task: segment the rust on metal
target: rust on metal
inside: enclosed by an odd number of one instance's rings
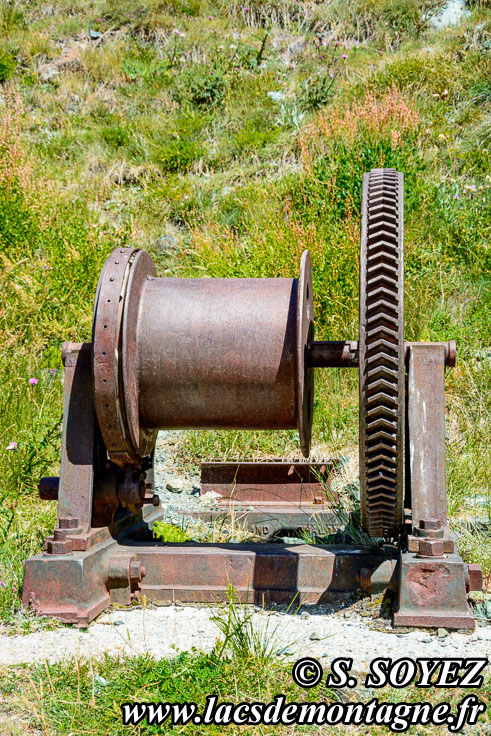
[[[126,292],[130,269],[138,251],[130,248],[121,248],[114,251],[105,263],[99,279],[96,296],[93,325],[93,368],[95,407],[99,426],[109,457],[119,466],[138,465],[137,455],[127,431],[120,361],[121,349],[121,331]]]
[[[58,518],[72,517],[79,520],[79,532],[86,532],[91,528],[95,455],[94,436],[95,429],[93,396],[94,396],[91,368],[91,344],[65,342],[63,346],[64,374],[63,422],[60,477],[58,493]]]
[[[313,340],[308,343],[306,361],[310,367],[328,368],[333,367],[359,367],[359,341],[317,341]],[[456,363],[456,344],[455,340],[450,340],[446,342],[432,342],[424,344],[434,346],[440,346],[444,348],[445,352],[445,366],[448,368],[454,367]],[[405,361],[409,360],[409,347],[419,344],[414,342],[404,342]]]
[[[272,461],[266,462],[202,462],[201,467],[201,493],[215,492],[225,499],[232,499],[244,504],[270,503],[276,505],[287,502],[297,505],[312,503],[316,497],[322,496],[326,502],[334,498],[330,490],[330,476],[335,466],[333,461],[318,463]]]
[[[323,602],[346,597],[359,590],[372,594],[399,583],[394,625],[474,627],[466,593],[482,588],[482,571],[478,565],[466,565],[458,555],[455,535],[448,529],[446,499],[443,377],[445,368],[455,364],[455,343],[404,343],[403,320],[403,176],[392,170],[374,170],[364,177],[362,206],[359,341],[315,341],[310,254],[303,252],[298,278],[190,279],[158,278],[150,254],[133,248],[118,248],[107,260],[98,282],[93,323],[93,343],[64,343],[64,411],[60,478],[43,478],[38,486],[41,499],[58,500],[58,524],[46,541],[44,553],[26,560],[23,605],[84,627],[112,602],[127,605],[144,595],[153,600],[193,602],[225,598],[230,584],[249,602]],[[277,544],[220,545],[200,544],[165,545],[153,538],[152,525],[166,516],[155,491],[153,471],[155,442],[158,428],[298,429],[301,451],[307,456],[310,449],[314,367],[360,367],[360,462],[362,522],[372,536],[399,536],[398,559],[395,548]],[[206,514],[213,520],[226,513],[253,529],[265,541],[285,530],[339,531],[339,516],[331,503],[336,497],[329,486],[333,462],[313,464],[296,462],[203,463],[202,491],[219,493],[218,504]],[[402,473],[404,452],[406,456],[406,507],[403,515]]]
[[[474,617],[467,602],[466,575],[466,567],[458,554],[435,557],[418,558],[410,553],[402,553],[399,567],[398,600],[397,609],[394,614],[394,626],[442,627],[456,629],[474,629]]]
[[[359,372],[360,400],[359,421],[361,518],[364,529],[374,537],[397,537],[403,522],[404,414],[404,336],[403,281],[403,175],[392,169],[376,169],[365,175],[363,180],[360,266],[360,303]]]
[[[311,324],[311,308],[305,308],[311,298],[311,282],[308,259],[303,258],[300,279],[188,279],[148,278],[142,288],[139,311],[140,315],[136,337],[141,425],[147,428],[194,428],[297,429],[310,437],[311,411],[307,408],[301,412],[297,399],[303,394],[306,406],[313,397],[302,388],[310,385],[310,373],[305,367],[303,358]],[[309,428],[305,424],[305,416],[310,419]]]
[[[444,384],[445,358],[444,349],[438,345],[419,344],[410,347],[408,375],[408,443],[407,483],[410,490],[413,529],[417,529],[428,518],[445,525],[447,517],[446,461],[445,450],[445,417]]]

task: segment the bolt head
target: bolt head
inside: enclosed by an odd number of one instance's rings
[[[438,530],[443,528],[443,522],[438,519],[421,519],[419,523],[419,528],[427,530]]]
[[[419,553],[421,556],[436,557],[442,557],[444,554],[444,547],[443,540],[437,539],[422,539],[419,544]]]
[[[136,582],[140,582],[146,574],[146,569],[143,564],[139,561],[133,561],[130,566],[130,577],[132,581]]]

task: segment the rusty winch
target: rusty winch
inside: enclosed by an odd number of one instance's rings
[[[63,437],[60,478],[41,479],[40,497],[58,500],[58,523],[43,553],[26,561],[23,601],[40,613],[85,626],[110,603],[129,604],[143,594],[154,601],[208,601],[224,594],[230,582],[249,601],[325,602],[360,589],[369,592],[391,585],[398,595],[394,624],[472,628],[474,623],[466,593],[482,586],[479,566],[463,564],[447,524],[444,418],[444,370],[455,362],[455,343],[404,343],[403,280],[403,175],[388,168],[366,173],[363,185],[360,270],[360,326],[359,341],[315,342],[311,263],[307,250],[301,257],[299,278],[186,279],[158,277],[148,252],[129,248],[115,249],[104,265],[96,291],[92,343],[64,343],[63,356],[65,369]],[[159,429],[297,429],[303,454],[309,457],[314,393],[314,368],[359,367],[361,521],[365,531],[380,542],[368,548],[349,545],[286,545],[270,539],[268,544],[162,544],[152,538],[151,525],[163,516],[153,479],[154,450]],[[203,486],[228,489],[227,502],[235,502],[234,489],[241,490],[240,501],[257,502],[260,513],[251,519],[267,536],[278,527],[311,525],[319,512],[329,519],[317,474],[332,466],[327,462],[205,464]],[[269,487],[286,502],[280,512],[265,490]]]

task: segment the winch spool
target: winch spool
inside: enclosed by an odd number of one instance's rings
[[[23,602],[40,613],[85,626],[111,602],[128,605],[141,594],[156,600],[212,600],[233,584],[246,601],[251,587],[255,602],[306,600],[319,603],[350,590],[374,591],[381,581],[399,588],[394,624],[472,629],[474,622],[466,594],[483,586],[481,570],[462,562],[446,519],[444,368],[455,364],[455,343],[404,343],[403,284],[403,176],[392,169],[376,169],[365,175],[363,185],[360,266],[360,328],[358,341],[313,341],[312,271],[308,252],[303,252],[298,279],[188,279],[158,278],[150,255],[132,248],[115,249],[104,266],[97,289],[92,344],[64,343],[64,414],[60,477],[40,482],[40,497],[58,500],[58,525],[46,542],[46,552],[26,561]],[[302,452],[309,455],[312,418],[314,368],[358,367],[360,376],[360,499],[362,528],[379,541],[398,541],[396,567],[393,544],[353,550],[344,546],[235,545],[159,544],[151,538],[152,525],[166,517],[154,484],[154,452],[158,428],[298,429]],[[291,462],[287,467],[288,491],[302,511],[301,528],[307,529],[325,499],[314,495],[308,514],[303,480],[316,470],[312,463]],[[285,485],[285,463],[271,463],[275,482],[268,482],[263,463],[249,463],[276,505]],[[238,475],[238,464],[232,475],[232,495],[240,483],[250,495],[256,481]],[[255,524],[270,518],[271,507],[259,510]],[[323,527],[331,517],[328,508],[320,510]],[[291,504],[280,525],[293,514]]]
[[[299,278],[186,279],[157,277],[152,259],[146,252],[125,248],[114,251],[104,266],[98,285],[93,326],[93,368],[96,414],[109,459],[120,466],[139,466],[143,458],[151,454],[158,429],[298,429],[302,452],[309,456],[313,400],[313,369],[306,365],[307,345],[313,338],[312,272],[309,253],[305,251],[301,258]]]

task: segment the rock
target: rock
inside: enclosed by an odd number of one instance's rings
[[[432,638],[430,635],[426,635],[422,637],[421,640],[422,643],[430,643],[432,642]]]
[[[166,485],[166,489],[174,493],[182,493],[184,486],[184,481],[179,478],[174,478],[167,481]]]
[[[306,40],[304,39],[300,39],[290,45],[288,50],[291,57],[295,57],[296,56],[302,52],[306,45]]]
[[[474,614],[478,619],[483,620],[491,620],[491,600],[483,600],[479,602],[474,606]]]
[[[443,638],[448,636],[448,631],[444,628],[438,628],[437,632],[437,636],[440,638]]]
[[[103,35],[101,32],[93,30],[94,29],[89,29],[89,38],[92,40],[97,40],[103,37]]]
[[[43,65],[39,68],[38,73],[43,81],[48,81],[58,75],[63,70],[73,70],[81,67],[80,55],[86,44],[78,44],[71,47],[65,48],[61,56],[54,61]]]
[[[318,633],[314,631],[310,636],[310,640],[314,641],[318,641],[322,639],[322,638]]]
[[[309,617],[310,615],[307,611],[303,611],[298,615],[301,616],[299,617],[304,619]]]

